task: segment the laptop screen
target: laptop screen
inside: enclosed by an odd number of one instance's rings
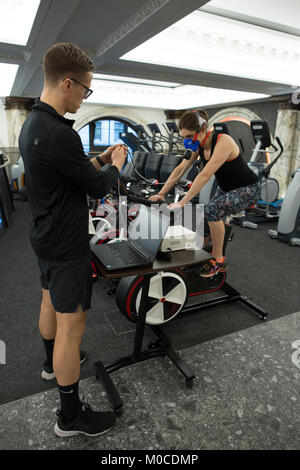
[[[128,239],[130,243],[134,247],[145,256],[153,260],[156,256],[170,223],[170,216],[164,214],[154,207],[141,205],[140,208],[139,213],[135,220],[130,224],[129,229]]]

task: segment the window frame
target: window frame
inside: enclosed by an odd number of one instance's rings
[[[137,124],[129,119],[125,119],[119,116],[109,115],[110,116],[105,116],[97,118],[84,125],[79,131],[83,128],[88,125],[89,127],[89,156],[94,156],[106,150],[109,145],[94,145],[95,132],[96,126],[96,122],[101,121],[116,121],[124,124],[124,133],[132,130],[137,133],[138,133],[135,127]]]

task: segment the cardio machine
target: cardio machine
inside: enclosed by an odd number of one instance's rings
[[[275,137],[279,148],[272,143],[269,128],[267,121],[253,120],[251,123],[252,134],[256,145],[248,165],[257,175],[261,184],[261,198],[256,206],[250,208],[245,211],[243,216],[238,218],[233,218],[232,222],[244,228],[258,229],[258,223],[269,222],[279,217],[282,200],[277,200],[279,189],[279,185],[277,180],[269,177],[272,168],[281,156],[284,150],[279,137]],[[278,152],[277,156],[267,165],[260,161],[259,155],[267,152],[271,154]]]
[[[127,163],[121,174],[121,181],[126,187],[128,193],[138,196],[145,197],[149,197],[158,192],[164,183],[175,168],[183,160],[177,143],[182,139],[179,136],[179,130],[174,122],[166,122],[167,137],[162,135],[156,123],[147,124],[152,133],[152,137],[148,137],[148,141],[151,151],[140,153],[144,144],[144,140],[140,141],[133,133],[130,137],[131,141],[135,139],[136,145],[139,141],[141,146],[139,152],[135,152],[131,161]],[[164,142],[168,147],[168,152],[162,153]],[[124,139],[128,140],[129,136],[127,133]],[[174,196],[174,189],[169,196]],[[158,153],[157,149],[158,144],[160,148]]]
[[[271,238],[287,243],[300,246],[300,169],[299,167],[293,176],[293,179],[287,190],[281,209],[280,216],[278,221],[277,230],[269,230],[268,233]]]
[[[17,195],[23,200],[27,200],[26,190],[25,177],[25,173],[24,162],[21,156],[20,157],[18,161],[18,162],[11,167],[11,190],[13,194]]]
[[[10,159],[8,155],[3,155],[0,150],[0,235],[8,227],[12,224],[14,217],[15,207],[10,186],[6,170],[10,162]]]

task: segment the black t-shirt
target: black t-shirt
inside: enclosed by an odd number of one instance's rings
[[[228,192],[237,188],[252,185],[258,182],[258,177],[249,167],[245,162],[240,154],[234,159],[229,161],[225,161],[221,166],[215,173],[215,176],[219,186],[224,192]],[[221,134],[218,135],[214,132],[211,148],[210,158],[212,157],[217,141]],[[209,160],[206,160],[204,156],[204,150],[201,146],[199,149],[199,155],[204,166],[208,163]]]
[[[29,203],[33,217],[30,232],[30,238],[33,249],[37,256],[46,260],[66,260],[82,257],[90,251],[88,227],[89,223],[89,214],[87,200],[87,194],[92,197],[99,198],[104,197],[117,182],[119,175],[119,170],[115,166],[109,165],[107,171],[98,171],[84,153],[80,137],[73,128],[74,120],[69,120],[58,114],[54,108],[47,104],[38,100],[24,124],[19,137],[19,150],[24,161],[26,180],[26,187]]]

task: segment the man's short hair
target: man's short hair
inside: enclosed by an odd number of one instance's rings
[[[84,51],[77,46],[71,43],[57,43],[52,45],[45,55],[43,61],[43,65],[45,81],[49,83],[54,84],[60,79],[66,78],[69,75],[75,75],[75,78],[80,78],[85,72],[94,72],[95,68],[93,62]]]

